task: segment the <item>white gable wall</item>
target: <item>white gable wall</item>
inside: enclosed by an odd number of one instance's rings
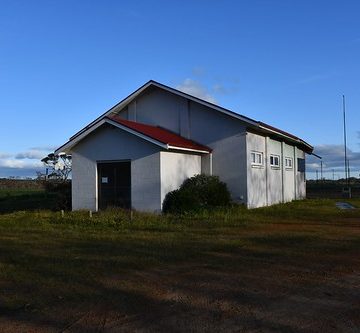
[[[247,198],[246,167],[246,128],[243,122],[235,120],[228,116],[192,101],[189,105],[191,139],[204,144],[213,149],[212,156],[212,174],[219,176],[220,180],[227,184],[233,200],[240,203],[245,203]]]
[[[185,113],[181,111],[186,108],[187,101],[183,98],[169,93],[163,90],[157,89],[152,89],[139,97],[129,105],[129,113],[128,120],[135,121],[155,126],[161,126],[180,135],[180,114]]]
[[[161,169],[160,167],[161,183],[161,203],[162,203],[167,193],[176,189],[178,189],[185,179],[189,178],[197,174],[201,174],[201,156],[199,155],[186,154],[171,152],[162,151],[160,154],[160,161]]]
[[[212,158],[212,170],[203,167],[203,173],[211,173],[220,177],[222,181],[226,182],[231,193],[233,200],[240,202],[246,202],[247,191],[246,172],[246,159],[244,158],[246,150],[246,137],[245,139],[246,128],[243,122],[200,104],[160,89],[153,89],[140,96],[128,106],[128,119],[152,125],[160,126],[200,143],[208,146],[213,149]],[[122,118],[126,116],[125,111],[123,111]]]
[[[112,161],[131,160],[131,198],[133,208],[144,211],[161,211],[160,183],[160,148],[133,135],[121,130],[104,126],[92,133],[72,149],[72,158],[73,162],[72,171],[72,209],[76,210],[80,209],[97,210],[97,161]]]

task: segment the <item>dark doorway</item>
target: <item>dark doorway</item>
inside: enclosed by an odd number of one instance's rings
[[[124,162],[104,162],[98,163],[98,208],[101,209],[111,206],[126,208],[131,208],[131,165],[129,160]]]

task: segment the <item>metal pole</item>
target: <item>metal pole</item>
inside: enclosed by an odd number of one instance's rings
[[[343,95],[343,123],[344,141],[344,155],[345,173],[345,178],[347,186],[348,184],[348,167],[347,152],[346,145],[347,147],[346,132],[346,123],[345,106],[345,96]]]
[[[321,178],[320,178],[322,182],[323,178],[323,163],[321,159],[321,169],[320,174]]]

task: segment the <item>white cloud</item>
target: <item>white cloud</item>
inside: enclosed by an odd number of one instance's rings
[[[213,91],[216,93],[223,94],[227,94],[229,92],[228,89],[225,88],[222,84],[218,83],[213,85]]]
[[[187,78],[179,85],[175,88],[183,92],[188,94],[199,98],[209,102],[215,104],[217,103],[216,99],[211,95],[206,87],[205,87],[199,82],[189,78]]]
[[[344,171],[344,146],[337,144],[325,144],[323,145],[319,145],[314,147],[314,153],[322,157],[323,164],[323,168],[330,171],[331,170],[342,172]],[[349,161],[350,169],[357,172],[360,168],[360,152],[356,152],[348,148],[347,151],[347,157]],[[307,167],[310,172],[320,169],[320,160],[312,155],[307,158]]]
[[[8,158],[12,156],[12,155],[8,153],[4,153],[0,152],[0,159]]]
[[[47,153],[42,150],[32,149],[24,152],[17,153],[15,156],[16,159],[37,159],[37,160],[41,159],[47,155]]]
[[[192,71],[193,76],[200,77],[205,75],[206,73],[205,69],[203,67],[197,66],[193,68]]]
[[[7,158],[8,159],[0,159],[0,167],[10,168],[15,169],[34,168],[44,167],[43,166],[43,164],[39,161],[24,160]]]
[[[35,147],[31,147],[30,150],[36,150],[49,153],[50,152],[52,152],[56,150],[59,146],[37,146]]]
[[[35,147],[23,152],[10,154],[8,153],[0,153],[0,177],[19,176],[25,176],[36,177],[36,171],[44,169],[44,166],[40,160],[42,158],[52,151],[51,147],[41,147],[35,148]]]

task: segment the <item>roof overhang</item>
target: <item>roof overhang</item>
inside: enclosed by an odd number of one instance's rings
[[[301,139],[283,131],[279,130],[276,129],[263,123],[259,123],[258,128],[262,131],[268,134],[273,135],[281,139],[285,139],[286,141],[291,142],[295,145],[299,147],[306,152],[306,153],[311,154],[314,148],[309,144]]]

